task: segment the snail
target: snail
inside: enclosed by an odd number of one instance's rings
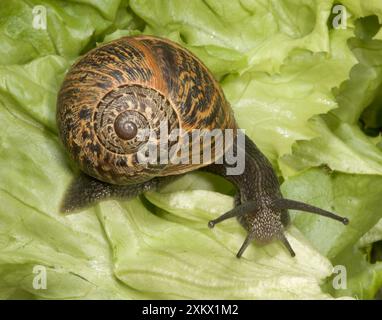
[[[219,84],[205,65],[188,50],[169,40],[152,36],[133,36],[117,39],[91,50],[77,61],[67,73],[58,95],[57,104],[57,122],[60,138],[65,148],[83,173],[73,180],[66,192],[60,210],[64,212],[72,212],[108,198],[127,199],[137,196],[146,191],[156,189],[183,174],[198,169],[222,176],[237,188],[234,209],[207,223],[210,228],[231,217],[236,217],[248,234],[236,257],[240,257],[251,242],[268,243],[274,240],[280,240],[292,256],[296,256],[284,233],[289,221],[288,209],[310,212],[337,220],[347,225],[348,219],[308,204],[283,198],[277,176],[270,163],[250,138],[244,135],[244,142],[239,143],[239,129],[232,110]],[[151,140],[154,144],[160,141],[140,136],[139,132],[148,128],[158,136],[161,123],[167,123],[169,130],[181,130],[189,135],[196,128],[206,132],[218,129],[222,131],[231,130],[235,137],[222,151],[213,153],[209,161],[151,163],[140,160],[138,154]],[[227,159],[228,150],[236,155],[244,154],[244,171],[240,174],[227,174],[232,165]],[[192,143],[180,135],[170,143],[189,149]],[[218,150],[218,139],[212,139],[208,146],[214,151]],[[204,154],[206,146],[198,152]]]

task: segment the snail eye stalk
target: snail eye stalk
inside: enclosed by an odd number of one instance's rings
[[[227,212],[215,219],[210,221],[209,222],[208,224],[209,228],[213,228],[216,224],[233,217],[236,217],[241,216],[248,213],[248,212],[255,211],[257,207],[257,206],[254,201],[249,201],[242,204]]]
[[[277,199],[274,204],[278,209],[288,209],[308,212],[327,217],[341,222],[345,225],[349,224],[349,220],[345,217],[340,216],[328,211],[319,208],[302,202],[286,199],[281,198],[283,199]]]
[[[296,254],[295,253],[289,242],[285,236],[286,235],[282,234],[280,236],[280,240],[284,245],[287,249],[292,257],[295,257]]]
[[[240,258],[246,249],[252,241],[254,238],[252,233],[249,233],[246,238],[244,242],[240,248],[236,256],[238,258]]]

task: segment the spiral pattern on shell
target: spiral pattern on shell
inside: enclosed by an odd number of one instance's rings
[[[94,125],[98,140],[105,148],[114,153],[125,155],[129,157],[137,152],[141,146],[148,142],[149,137],[147,136],[143,139],[139,139],[138,134],[140,130],[148,129],[155,133],[155,137],[159,138],[161,122],[168,122],[170,129],[179,129],[179,124],[176,113],[166,98],[154,90],[136,85],[119,87],[110,92],[102,99],[98,105],[94,117]],[[128,131],[123,126],[127,124],[134,127],[134,134],[130,137],[126,137],[124,132]]]
[[[64,80],[57,101],[57,121],[61,139],[73,158],[84,172],[102,181],[115,184],[131,184],[148,180],[156,176],[171,175],[189,171],[209,164],[178,163],[152,164],[139,162],[137,152],[148,140],[138,139],[141,128],[151,130],[159,138],[160,123],[167,122],[169,131],[179,129],[189,133],[193,129],[218,129],[236,128],[234,117],[221,89],[206,67],[188,51],[168,40],[149,36],[137,37],[125,37],[111,42],[90,51],[72,66]],[[184,143],[181,138],[170,143]]]

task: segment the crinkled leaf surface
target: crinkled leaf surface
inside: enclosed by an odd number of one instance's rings
[[[323,53],[315,54],[305,51],[294,52],[286,61],[282,68],[280,74],[271,76],[265,73],[255,72],[248,72],[242,75],[233,75],[226,78],[223,83],[226,94],[234,109],[236,117],[241,127],[245,129],[247,134],[254,139],[260,148],[270,159],[274,161],[284,154],[290,153],[292,144],[297,140],[307,140],[316,136],[315,131],[308,125],[308,121],[312,116],[324,113],[338,106],[332,93],[332,88],[339,86],[348,76],[349,71],[356,61],[346,44],[347,38],[351,36],[350,31],[340,31],[331,33],[331,50],[329,56]]]
[[[368,138],[356,124],[360,116],[368,127],[378,127],[376,107],[364,115],[366,108],[378,99],[376,93],[380,84],[379,42],[382,32],[377,30],[368,38],[369,27],[364,27],[355,40],[354,26],[358,18],[373,14],[380,18],[382,6],[378,1],[343,0],[349,11],[348,30],[332,29],[330,21],[333,1],[295,1],[247,0],[238,2],[210,0],[204,1],[99,1],[95,0],[61,1],[14,0],[1,3],[0,15],[0,298],[112,299],[165,298],[228,298],[251,299],[303,298],[320,299],[345,296],[373,297],[381,282],[381,264],[370,265],[365,250],[380,238],[376,225],[381,216],[380,137]],[[303,200],[348,216],[352,222],[347,228],[335,222],[298,213],[287,234],[298,256],[293,260],[279,242],[264,246],[251,245],[241,260],[236,259],[235,254],[245,237],[245,232],[234,220],[225,222],[210,231],[206,221],[232,208],[234,188],[222,179],[203,173],[190,173],[157,192],[152,192],[131,201],[107,201],[75,215],[63,216],[57,210],[68,183],[78,173],[58,141],[55,120],[55,102],[57,92],[67,69],[76,58],[101,42],[142,32],[166,37],[181,43],[201,58],[221,82],[239,123],[273,162],[284,180],[282,192],[290,198]],[[331,283],[332,264],[345,264],[349,271],[348,288],[343,291],[334,290]],[[33,7],[41,4],[47,11],[47,29],[33,29]],[[39,265],[47,269],[47,290],[36,290],[33,285]],[[324,152],[314,154],[318,159],[312,160],[311,148],[317,150],[317,139],[324,139]],[[297,140],[305,140],[309,149],[299,153],[300,143],[291,148]],[[316,119],[317,126],[309,119],[329,111],[330,115]],[[291,161],[285,163],[284,156],[293,151]],[[322,164],[331,168],[311,168]]]
[[[204,53],[212,59],[220,59],[225,60],[223,55],[228,55],[235,65],[242,55],[249,59],[245,69],[253,69],[272,72],[277,71],[290,51],[296,48],[308,49],[315,52],[329,51],[329,40],[326,22],[329,16],[332,4],[331,0],[311,1],[307,0],[291,1],[260,0],[254,1],[223,1],[217,0],[195,1],[166,1],[132,0],[130,4],[135,13],[147,22],[147,31],[153,33],[168,37],[178,39],[192,48],[204,47]],[[226,66],[225,72],[229,71],[230,66]],[[240,71],[242,67],[235,70]]]
[[[358,122],[363,112],[370,104],[374,105],[376,112],[369,116],[371,122],[377,123],[379,114],[378,110],[382,110],[379,98],[379,92],[382,85],[382,40],[370,40],[350,39],[349,44],[360,62],[351,70],[350,79],[343,83],[337,93],[339,108],[327,115],[312,120],[311,125],[320,135],[311,141],[300,141],[294,146],[293,155],[287,155],[281,161],[281,165],[284,175],[289,175],[306,168],[324,164],[335,170],[348,173],[371,174],[382,174],[382,152],[376,145],[375,139],[369,137],[362,132]]]

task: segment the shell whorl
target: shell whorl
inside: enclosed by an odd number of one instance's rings
[[[203,64],[189,52],[168,40],[147,36],[121,38],[92,50],[74,64],[67,74],[60,91],[57,102],[57,121],[61,139],[73,158],[84,172],[102,181],[117,184],[132,184],[148,180],[154,177],[181,173],[193,170],[209,163],[197,164],[159,164],[142,163],[138,161],[137,152],[141,146],[148,142],[148,137],[143,140],[138,138],[140,129],[149,129],[159,137],[160,123],[167,122],[169,131],[179,129],[189,133],[192,129],[236,128],[232,111],[217,83]],[[170,143],[182,143],[182,139]]]
[[[159,140],[160,124],[165,121],[171,125],[170,130],[175,129],[179,129],[179,123],[176,113],[167,99],[155,90],[149,88],[145,88],[137,85],[120,87],[108,93],[99,103],[94,114],[94,128],[98,139],[105,148],[113,153],[125,155],[129,157],[134,155],[139,149],[143,145],[148,142],[148,136],[143,139],[139,139],[138,131],[148,129],[155,133],[156,136]],[[136,135],[129,139],[125,139],[122,126],[127,123],[135,126]]]

